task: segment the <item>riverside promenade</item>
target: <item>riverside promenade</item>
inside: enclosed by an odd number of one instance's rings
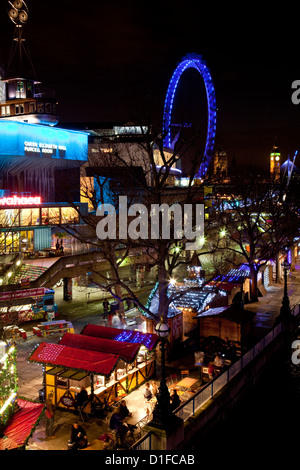
[[[72,423],[77,420],[82,424],[86,431],[89,442],[108,431],[107,420],[92,417],[86,422],[82,423],[77,415],[72,412],[57,410],[56,414],[54,432],[55,436],[52,440],[45,437],[45,426],[42,419],[29,441],[27,446],[27,450],[66,450]],[[39,397],[38,391],[42,388],[42,365],[27,362],[28,357],[37,344],[42,341],[55,342],[59,341],[59,335],[52,335],[42,339],[34,336],[18,344],[18,356],[17,363],[18,367],[19,385],[18,396],[37,401]],[[267,293],[264,297],[260,297],[258,302],[245,305],[246,309],[254,312],[254,332],[255,340],[258,340],[267,334],[272,327],[280,311],[283,294],[283,283],[267,287]],[[85,324],[90,323],[106,325],[99,311],[99,306],[94,308],[97,313],[89,311],[86,304],[86,300],[82,299],[82,317],[74,316],[74,311],[72,307],[72,302],[66,303],[57,299],[62,317],[72,322],[76,333],[80,333]],[[181,369],[189,369],[191,377],[198,377],[198,371],[194,364],[194,353],[190,352],[181,358],[166,364],[167,374],[176,374],[180,376]],[[296,270],[288,276],[288,292],[291,308],[300,301],[300,266],[296,265]],[[136,406],[144,407],[143,387],[133,392],[125,398],[129,408]],[[141,325],[142,319],[135,320],[129,313],[127,317],[128,328],[135,329]],[[159,366],[158,369],[157,380],[159,379]],[[76,300],[80,304],[79,295]]]

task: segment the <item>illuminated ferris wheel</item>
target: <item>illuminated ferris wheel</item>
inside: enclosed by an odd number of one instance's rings
[[[169,84],[164,104],[163,125],[164,147],[171,149],[172,147],[172,138],[171,133],[173,125],[173,117],[175,97],[178,85],[183,73],[189,69],[195,69],[200,75],[204,83],[205,87],[207,106],[207,127],[205,135],[206,135],[203,157],[198,171],[195,177],[201,179],[205,176],[209,164],[212,157],[215,139],[216,129],[216,104],[215,91],[210,73],[201,56],[194,54],[189,54],[182,58],[182,59],[177,66],[173,74]]]

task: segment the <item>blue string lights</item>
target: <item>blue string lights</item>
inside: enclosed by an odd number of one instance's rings
[[[172,148],[171,139],[171,126],[172,111],[177,87],[182,74],[189,68],[193,68],[197,70],[203,79],[205,86],[207,99],[208,119],[206,143],[202,162],[195,178],[204,178],[208,168],[213,152],[216,130],[216,100],[214,87],[210,73],[201,56],[196,54],[187,54],[178,65],[173,74],[169,84],[165,100],[164,108],[163,123],[164,146],[170,149]]]

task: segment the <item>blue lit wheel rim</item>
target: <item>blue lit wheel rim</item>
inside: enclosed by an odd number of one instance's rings
[[[198,71],[204,82],[205,86],[207,101],[208,115],[207,134],[203,160],[200,165],[198,172],[195,176],[197,178],[204,178],[208,168],[208,166],[212,157],[215,140],[216,128],[216,103],[215,92],[210,72],[200,56],[196,54],[188,54],[180,62],[174,72],[170,81],[165,100],[163,120],[163,126],[164,146],[170,149],[172,145],[171,142],[171,125],[172,111],[177,87],[180,79],[183,72],[190,68],[194,68]]]

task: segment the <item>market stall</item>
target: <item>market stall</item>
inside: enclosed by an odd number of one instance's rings
[[[221,338],[224,341],[226,337],[230,341],[235,343],[239,347],[244,347],[248,345],[252,339],[253,327],[253,319],[254,315],[253,312],[243,309],[239,306],[232,303],[231,305],[217,308],[212,308],[198,315],[197,317],[199,328],[199,335],[200,339],[206,338],[210,336]]]
[[[92,407],[99,407],[104,408],[132,391],[155,374],[155,349],[158,342],[157,335],[138,332],[139,331],[126,330],[88,325],[81,334],[74,334],[66,333],[58,344],[41,343],[31,355],[29,360],[44,365],[44,385],[46,397],[51,391],[54,395],[54,401],[56,406],[75,409],[77,393],[84,387],[88,393],[89,401],[86,411],[90,412]]]

